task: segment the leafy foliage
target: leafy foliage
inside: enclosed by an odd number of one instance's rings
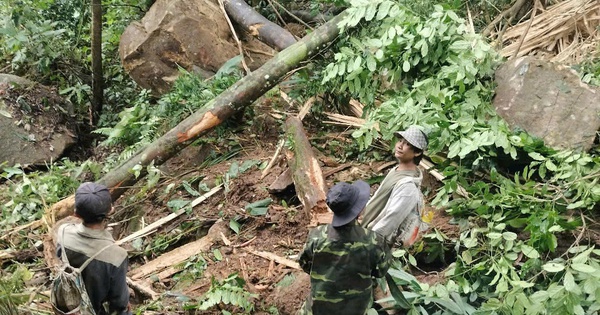
[[[192,113],[201,108],[227,88],[237,81],[239,73],[228,73],[218,74],[210,80],[206,81],[198,76],[181,69],[181,74],[176,81],[172,90],[160,98],[156,104],[151,103],[152,98],[149,90],[142,91],[139,95],[133,106],[124,110],[119,114],[120,120],[114,127],[99,128],[93,132],[108,136],[102,143],[107,146],[124,145],[128,147],[120,154],[120,160],[126,159],[132,155],[141,147],[152,142]]]
[[[15,315],[19,314],[18,306],[26,302],[30,294],[20,294],[24,288],[24,281],[31,279],[32,275],[30,271],[25,266],[18,266],[12,274],[6,275],[2,271],[2,276],[0,279],[0,314],[7,315]]]
[[[247,314],[254,310],[254,304],[253,299],[257,298],[259,295],[249,293],[244,289],[245,281],[236,274],[232,274],[221,282],[220,282],[213,277],[211,281],[211,286],[207,293],[204,294],[201,302],[196,306],[188,306],[188,308],[196,308],[200,310],[207,310],[219,304],[230,305],[240,307]]]
[[[5,167],[0,174],[1,178],[7,181],[1,191],[2,204],[0,206],[2,213],[0,226],[11,226],[16,224],[29,222],[41,218],[44,209],[50,205],[73,193],[84,176],[90,174],[93,176],[98,177],[100,173],[100,165],[87,161],[81,164],[77,164],[64,159],[60,165],[58,163],[50,165],[48,171],[27,173],[18,166],[14,167]]]
[[[584,221],[564,214],[593,209],[600,199],[600,189],[597,184],[600,173],[600,157],[586,153],[548,148],[542,141],[518,130],[511,130],[490,106],[493,93],[493,72],[501,59],[485,40],[470,30],[458,15],[436,4],[426,17],[418,14],[398,1],[384,0],[372,1],[354,0],[346,19],[341,22],[342,26],[362,25],[360,29],[344,31],[333,58],[322,74],[323,92],[332,90],[366,104],[366,123],[353,134],[363,151],[373,146],[375,140],[393,140],[393,133],[415,123],[424,126],[430,134],[429,153],[447,178],[432,203],[445,208],[460,220],[463,231],[459,239],[449,240],[454,246],[441,246],[442,250],[452,248],[459,259],[446,270],[447,282],[440,287],[415,286],[410,296],[414,305],[409,314],[453,313],[470,314],[476,311],[488,314],[535,314],[558,313],[581,314],[597,310],[594,297],[587,294],[578,281],[586,281],[583,270],[591,273],[595,265],[594,249],[571,249],[557,258],[552,253],[558,249],[557,234],[579,227]],[[585,267],[566,269],[574,264],[572,255],[586,250],[591,252],[585,256]],[[432,301],[423,297],[443,298],[444,304],[436,301],[437,308],[430,308]],[[409,255],[409,263],[415,265],[416,261]],[[436,239],[439,235],[432,234],[426,237]],[[517,302],[519,307],[507,309]]]
[[[76,105],[76,113],[83,116],[87,114],[91,82],[91,62],[90,37],[91,17],[89,1],[77,0],[72,1],[62,0],[8,0],[0,3],[0,14],[3,18],[0,23],[0,58],[8,64],[13,73],[47,85],[57,86],[62,94]],[[145,0],[133,1],[112,0],[103,2],[103,62],[105,82],[106,109],[120,108],[138,93],[132,81],[123,71],[118,54],[119,37],[127,25],[142,14],[151,3]],[[103,124],[110,116],[110,110],[103,115]]]

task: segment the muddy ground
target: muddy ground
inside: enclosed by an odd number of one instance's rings
[[[212,279],[220,281],[234,274],[245,280],[245,290],[254,294],[255,314],[294,314],[301,305],[308,293],[310,285],[308,276],[301,271],[252,254],[251,250],[265,252],[293,260],[301,251],[312,221],[306,216],[293,188],[278,194],[269,193],[268,188],[288,166],[283,152],[277,156],[274,164],[262,179],[264,167],[273,157],[283,133],[280,112],[271,112],[271,105],[279,100],[262,100],[255,108],[253,123],[226,139],[190,146],[160,168],[163,175],[161,182],[150,190],[132,189],[117,201],[114,221],[119,223],[114,226],[116,238],[121,238],[173,212],[172,200],[193,200],[203,192],[199,187],[210,188],[226,180],[226,189],[222,190],[188,212],[158,229],[154,234],[124,245],[130,252],[130,275],[139,267],[167,252],[205,236],[209,227],[220,219],[228,222],[233,219],[242,225],[238,233],[230,229],[206,251],[201,253],[188,253],[191,258],[187,262],[177,266],[181,271],[165,280],[150,276],[146,283],[162,297],[157,301],[141,300],[139,292],[134,299],[137,308],[149,314],[171,314],[194,313],[184,305],[197,305],[211,286]],[[344,158],[344,146],[353,144],[348,128],[320,124],[318,119],[308,116],[304,123],[324,173],[343,165],[347,166],[344,170],[333,172],[326,179],[327,188],[340,181],[373,180],[381,179],[393,165],[391,154],[380,161],[359,163],[355,157]],[[437,211],[432,225],[449,235],[456,234],[456,225],[448,225],[448,218],[443,211]],[[425,282],[439,281],[438,271],[444,267],[437,262],[428,267],[414,272]],[[245,205],[267,198],[273,199],[265,215],[249,215]],[[255,165],[236,177],[224,180],[234,164],[240,166],[251,161]],[[195,311],[196,314],[222,314],[219,308],[240,314],[240,309],[222,304],[208,311]],[[429,198],[439,183],[431,176],[426,176],[423,190]],[[207,167],[207,162],[218,156],[227,156],[232,152],[238,152],[233,158]],[[344,145],[331,147],[332,140]],[[378,184],[372,184],[372,193],[376,190]],[[170,184],[171,190],[165,193]]]

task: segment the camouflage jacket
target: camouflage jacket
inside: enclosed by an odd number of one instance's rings
[[[301,268],[311,276],[311,292],[300,314],[325,314],[364,315],[372,303],[374,284],[373,278],[383,277],[389,268],[389,263],[386,253],[380,245],[382,241],[378,237],[376,233],[359,226],[354,221],[344,226],[335,228],[329,224],[317,227],[310,232],[299,261]]]

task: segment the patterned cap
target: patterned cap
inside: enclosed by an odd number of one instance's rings
[[[101,221],[105,218],[110,211],[112,206],[112,199],[109,191],[107,187],[103,185],[91,182],[85,182],[79,186],[75,194],[75,213],[86,222],[93,223]]]
[[[415,147],[423,151],[427,149],[428,144],[428,140],[427,136],[424,131],[420,129],[420,127],[415,126],[411,126],[403,131],[399,131],[395,133],[396,136],[404,138],[408,142]]]

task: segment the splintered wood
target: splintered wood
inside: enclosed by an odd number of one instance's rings
[[[167,278],[178,272],[177,265],[181,264],[192,256],[202,252],[208,251],[213,244],[221,239],[221,234],[225,235],[229,233],[228,224],[222,220],[218,220],[209,230],[207,235],[200,239],[177,248],[160,256],[146,264],[139,267],[131,271],[131,279],[136,280],[142,280],[147,279],[151,276],[155,276],[160,280]]]
[[[572,64],[578,63],[597,50],[598,30],[600,23],[600,0],[566,0],[551,6],[541,12],[532,13],[533,21],[525,20],[518,24],[508,28],[502,36],[503,47],[501,53],[504,57],[528,55],[533,53],[550,55],[550,61]],[[523,36],[522,46],[520,43]],[[534,6],[535,11],[538,6]]]
[[[323,213],[329,211],[326,204],[325,185],[324,177],[302,124],[301,120],[296,117],[289,117],[285,124],[287,136],[291,139],[294,147],[286,152],[289,167],[292,171],[292,176],[297,194],[304,208],[305,214],[309,218],[315,213]]]

